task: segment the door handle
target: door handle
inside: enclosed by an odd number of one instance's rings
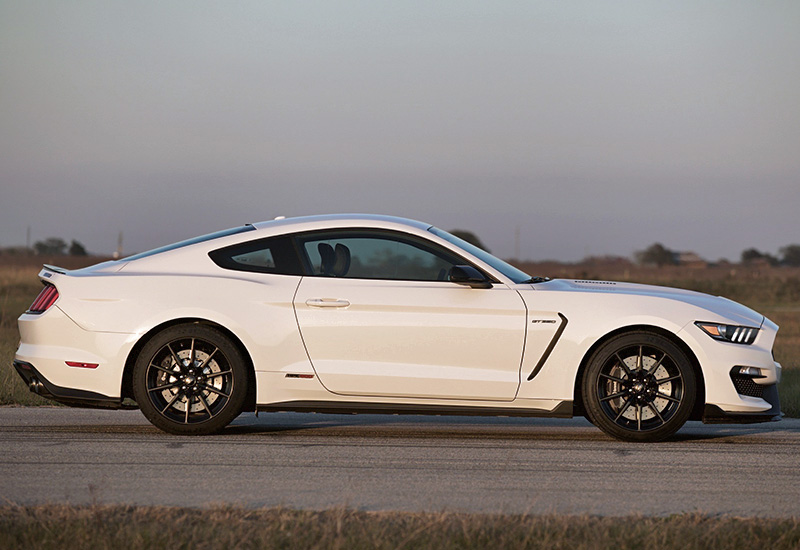
[[[313,299],[309,299],[305,302],[309,307],[324,308],[342,308],[347,307],[351,304],[348,300],[336,299],[317,298]]]

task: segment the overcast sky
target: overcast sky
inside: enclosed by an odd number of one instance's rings
[[[471,229],[496,255],[513,257],[517,227],[522,258],[576,261],[587,255],[629,255],[657,241],[675,250],[694,250],[708,259],[736,259],[748,246],[774,253],[787,244],[800,242],[800,1],[472,2],[468,1],[338,2],[60,1],[0,0],[0,246],[24,245],[28,226],[34,241],[53,236],[81,241],[92,252],[111,253],[122,230],[126,252],[135,252],[215,230],[278,216],[347,212],[383,213],[425,220],[445,229]]]

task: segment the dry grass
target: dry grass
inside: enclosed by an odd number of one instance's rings
[[[782,379],[779,385],[779,390],[781,402],[781,409],[785,416],[793,418],[800,418],[800,369],[794,368],[792,369],[784,369]]]
[[[303,511],[279,508],[254,510],[225,507],[204,510],[149,507],[110,506],[72,507],[51,505],[38,507],[0,507],[0,547],[9,550],[34,548],[41,549],[85,548],[122,550],[127,549],[267,549],[472,549],[567,549],[572,550],[635,549],[680,550],[763,548],[786,550],[800,548],[800,519],[740,519],[688,514],[663,518],[639,517],[608,518],[587,516],[527,515],[494,515],[447,513],[362,512],[346,509]]]
[[[659,269],[622,265],[567,265],[551,264],[522,264],[526,272],[576,278],[625,280],[635,282],[673,286],[724,296],[749,306],[766,315],[781,327],[774,349],[776,358],[784,367],[784,378],[780,386],[783,411],[789,416],[800,417],[800,269],[762,267],[749,269],[733,266],[700,269],[672,267]],[[73,269],[103,260],[96,258],[80,258],[64,257],[50,260],[36,257],[0,257],[0,404],[36,405],[49,402],[29,392],[10,365],[19,340],[16,319],[31,303],[41,288],[37,275],[42,263],[54,263]]]

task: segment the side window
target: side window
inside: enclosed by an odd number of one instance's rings
[[[300,240],[301,248],[306,255],[312,275],[352,278],[402,280],[437,281],[447,281],[451,266],[461,263],[457,257],[444,250],[436,249],[423,241],[390,233],[346,232],[338,232],[311,235]]]
[[[211,259],[222,268],[240,271],[295,275],[303,275],[302,266],[291,240],[287,237],[273,237],[239,244],[213,251],[209,253]]]

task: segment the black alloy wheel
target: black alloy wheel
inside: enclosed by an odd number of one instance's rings
[[[658,334],[647,332],[632,332],[615,337],[601,346],[593,355],[584,374],[582,392],[585,409],[592,422],[613,437],[630,441],[660,441],[674,434],[687,420],[694,406],[696,395],[696,377],[691,364],[683,351],[669,339]]]
[[[213,327],[198,324],[171,327],[158,334],[143,347],[134,367],[133,380],[134,397],[143,413],[156,427],[173,434],[202,435],[218,432],[240,414],[245,400],[247,375],[244,360],[236,345],[223,333]]]

